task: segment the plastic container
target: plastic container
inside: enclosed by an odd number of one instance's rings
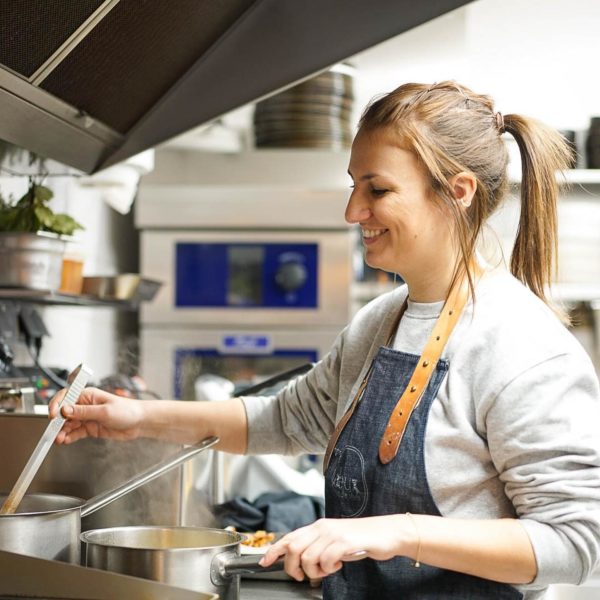
[[[83,283],[83,276],[84,258],[81,252],[67,250],[63,256],[61,280],[59,290],[61,293],[77,295],[81,294]]]

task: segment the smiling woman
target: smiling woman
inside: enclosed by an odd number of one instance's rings
[[[355,183],[346,211],[347,222],[359,224],[363,233],[366,261],[370,266],[399,274],[409,284],[412,300],[426,302],[444,299],[452,276],[458,251],[452,233],[450,212],[435,200],[428,177],[414,153],[400,147],[393,132],[383,128],[372,131],[361,130],[354,141],[349,172]],[[463,197],[470,201],[475,188],[474,177],[465,175],[457,184]],[[419,280],[423,277],[422,264],[429,264],[426,289]],[[440,261],[439,256],[448,256],[448,261]]]
[[[370,302],[341,333],[330,352],[314,367],[273,396],[249,397],[216,403],[136,402],[86,388],[57,441],[65,444],[90,435],[110,438],[155,437],[187,443],[217,435],[222,450],[250,454],[324,452],[326,518],[292,532],[272,544],[261,562],[267,567],[284,555],[286,572],[296,579],[324,577],[323,599],[434,600],[541,599],[550,582],[580,583],[596,568],[600,553],[600,436],[600,392],[595,371],[585,351],[561,323],[562,313],[547,304],[544,293],[555,263],[557,185],[554,171],[568,166],[569,150],[560,134],[530,118],[495,113],[492,100],[452,81],[432,85],[406,84],[372,103],[363,114],[348,168],[355,185],[346,208],[347,221],[361,225],[367,263],[400,274],[407,284]],[[476,253],[481,229],[502,200],[507,186],[507,154],[502,137],[504,131],[515,136],[523,162],[521,221],[510,266],[486,264]]]

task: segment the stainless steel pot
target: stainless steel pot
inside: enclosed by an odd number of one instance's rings
[[[282,559],[267,569],[258,565],[261,555],[240,556],[240,543],[243,539],[242,534],[219,529],[192,527],[139,527],[131,526],[92,530],[82,533],[81,540],[86,544],[85,564],[91,567],[154,580],[172,585],[197,591],[218,593],[220,600],[235,600],[239,597],[240,575],[245,573],[280,571],[284,568]]]
[[[185,448],[170,458],[153,466],[116,487],[87,501],[74,497],[51,494],[29,494],[25,496],[16,513],[0,515],[0,549],[20,554],[80,564],[80,546],[81,518],[86,516],[100,509],[131,491],[149,482],[219,442],[218,438],[212,437]],[[0,496],[0,505],[4,502],[5,496]]]

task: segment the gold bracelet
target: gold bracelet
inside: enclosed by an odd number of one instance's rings
[[[417,568],[421,566],[420,560],[421,544],[421,538],[419,529],[413,515],[409,512],[406,512],[406,514],[409,518],[416,532],[417,536],[417,548],[415,561],[413,566]]]

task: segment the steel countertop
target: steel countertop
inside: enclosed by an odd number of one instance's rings
[[[241,582],[240,600],[318,600],[322,598],[322,594],[320,586],[312,589],[309,584],[290,581],[262,580],[255,580],[243,578]]]

